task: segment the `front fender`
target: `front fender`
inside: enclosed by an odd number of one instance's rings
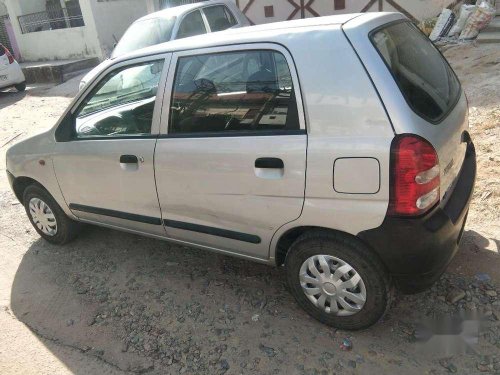
[[[9,148],[6,154],[6,162],[7,172],[11,174],[10,179],[12,179],[12,186],[14,186],[17,180],[23,178],[28,178],[34,180],[45,188],[52,196],[68,216],[75,218],[65,201],[57,181],[52,160],[52,156],[55,145],[55,141],[53,135],[53,130],[29,138],[16,144]]]

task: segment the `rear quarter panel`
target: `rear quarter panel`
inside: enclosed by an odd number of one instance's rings
[[[280,228],[273,238],[271,246],[271,258],[279,237],[291,228],[299,226],[316,226],[334,229],[355,235],[361,231],[379,226],[384,219],[387,210],[389,194],[388,186],[390,146],[394,133],[387,115],[374,87],[354,51],[339,26],[315,27],[309,35],[301,36],[308,41],[306,54],[302,40],[294,41],[293,35],[289,35],[285,43],[293,56],[299,77],[308,132],[308,139],[305,201],[302,214],[299,219]],[[380,165],[380,190],[371,194],[353,194],[336,192],[333,187],[333,168],[336,158],[376,158]],[[362,172],[353,170],[353,175]]]
[[[433,124],[428,122],[416,114],[409,106],[390,72],[369,39],[368,34],[374,29],[384,24],[399,20],[407,20],[400,13],[387,13],[385,17],[375,18],[371,21],[362,23],[355,18],[343,25],[343,30],[363,62],[381,97],[389,115],[396,134],[412,133],[421,136],[430,142],[437,151],[440,163],[441,175],[441,186],[440,193],[442,199],[446,199],[445,194],[453,185],[462,165],[467,145],[461,141],[462,131],[468,131],[468,118],[467,101],[462,90],[460,97],[453,109],[441,123]]]

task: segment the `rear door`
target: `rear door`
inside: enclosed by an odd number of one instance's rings
[[[304,198],[307,138],[296,73],[290,56],[284,48],[269,44],[255,44],[250,46],[238,46],[190,51],[174,54],[168,79],[162,114],[162,129],[155,150],[155,172],[159,199],[167,235],[178,240],[261,259],[268,259],[270,239],[279,227],[300,217]]]

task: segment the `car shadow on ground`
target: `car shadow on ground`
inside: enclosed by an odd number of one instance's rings
[[[7,89],[0,91],[0,110],[21,100],[27,95],[27,91],[20,92],[15,89]]]
[[[500,239],[492,238],[488,238],[473,230],[466,230],[461,245],[461,249],[454,258],[448,269],[449,272],[453,272],[470,275],[487,274],[495,284],[500,285]]]
[[[412,328],[429,311],[447,311],[450,307],[444,302],[435,301],[432,291],[399,299],[386,319],[368,330],[354,333],[341,332],[316,322],[298,307],[286,288],[284,270],[165,242],[96,227],[86,227],[84,233],[75,241],[63,247],[54,246],[40,239],[32,243],[21,262],[12,285],[11,308],[15,316],[45,341],[49,349],[75,373],[86,373],[81,364],[64,357],[68,347],[97,358],[123,371],[163,373],[224,373],[231,367],[230,373],[301,373],[327,370],[362,373],[397,372],[405,362],[405,372],[410,374],[433,368],[429,361],[416,353]],[[355,350],[342,352],[338,346],[347,335],[354,342]]]

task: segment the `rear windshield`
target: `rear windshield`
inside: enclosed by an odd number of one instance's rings
[[[176,17],[169,18],[157,18],[134,22],[127,30],[116,46],[112,54],[113,58],[126,53],[150,46],[169,41],[171,38],[173,26],[174,26]]]
[[[375,31],[370,36],[373,44],[381,55],[410,107],[421,117],[431,122],[436,123],[443,119],[454,106],[458,99],[460,92],[460,85],[458,79],[445,59],[427,37],[423,34],[412,24],[408,22],[400,22],[395,24],[391,24]]]

